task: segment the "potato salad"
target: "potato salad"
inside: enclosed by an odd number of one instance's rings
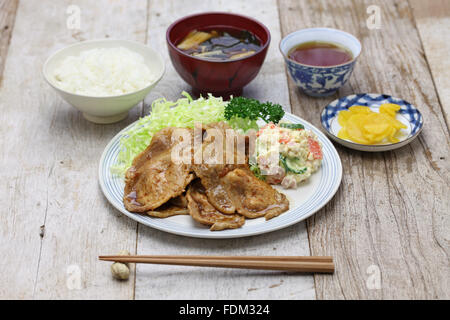
[[[301,124],[285,123],[281,122],[277,125],[272,123],[268,123],[257,132],[257,136],[255,144],[255,153],[250,162],[251,168],[255,175],[271,184],[281,184],[284,189],[296,188],[300,182],[307,180],[321,165],[323,156],[321,146],[315,134],[311,131],[306,129]]]

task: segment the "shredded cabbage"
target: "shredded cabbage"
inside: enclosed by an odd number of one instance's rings
[[[133,159],[148,146],[153,136],[153,134],[166,127],[170,127],[193,128],[195,122],[210,123],[212,122],[225,121],[224,114],[224,110],[227,103],[220,97],[215,97],[209,94],[207,98],[200,97],[199,99],[194,100],[188,93],[183,91],[182,94],[185,98],[181,98],[174,102],[162,98],[155,100],[152,104],[152,112],[147,116],[139,119],[136,124],[123,135],[120,140],[120,151],[118,157],[117,164],[111,168],[111,172],[115,174],[123,174],[132,164]]]

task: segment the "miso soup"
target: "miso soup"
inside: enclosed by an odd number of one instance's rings
[[[224,61],[229,60],[233,60],[243,58],[254,54],[260,50],[262,46],[259,39],[249,31],[230,28],[215,28],[213,29],[200,31],[196,30],[190,31],[177,46],[181,50],[192,56],[203,59]]]

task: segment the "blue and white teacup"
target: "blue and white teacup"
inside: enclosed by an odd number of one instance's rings
[[[284,57],[290,76],[298,87],[308,95],[316,97],[323,97],[331,95],[344,85],[350,76],[352,72],[357,59],[361,51],[361,44],[357,38],[346,32],[329,28],[310,28],[296,31],[285,36],[281,41],[279,46],[280,50]],[[305,65],[288,58],[289,51],[300,44],[314,41],[333,43],[345,47],[351,51],[353,58],[352,60],[343,64],[332,66],[317,66]]]

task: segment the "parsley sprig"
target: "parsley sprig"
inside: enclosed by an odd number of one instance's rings
[[[271,122],[278,123],[284,115],[285,113],[281,105],[268,102],[263,103],[255,99],[242,97],[235,97],[229,102],[225,108],[224,115],[230,124],[235,128],[242,129],[244,132],[250,129],[258,129],[257,120],[260,119],[267,123]]]

